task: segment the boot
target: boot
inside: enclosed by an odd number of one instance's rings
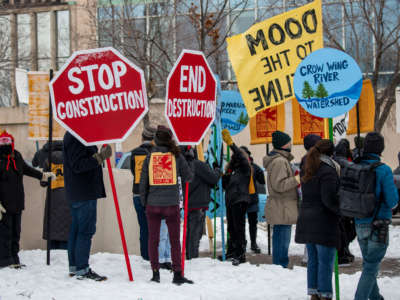
[[[173,283],[179,285],[186,283],[191,284],[195,283],[193,281],[188,279],[183,276],[181,271],[176,271],[175,273],[174,271]]]
[[[251,245],[251,249],[254,253],[258,254],[261,253],[261,250],[258,246],[256,242],[252,242]]]
[[[106,276],[102,276],[96,273],[92,270],[89,268],[88,272],[82,275],[78,275],[77,278],[79,280],[83,280],[88,279],[100,282],[100,281],[104,281],[108,279],[107,278]]]
[[[246,255],[243,253],[242,255],[235,257],[232,259],[232,264],[233,266],[237,266],[242,263],[245,263],[246,261]]]
[[[159,270],[153,270],[153,278],[152,276],[151,281],[155,282],[160,283],[160,275]]]
[[[171,270],[172,270],[172,266],[171,262],[166,262],[164,263],[160,263],[160,269]]]
[[[310,300],[321,300],[321,298],[317,295],[315,294],[311,296]]]

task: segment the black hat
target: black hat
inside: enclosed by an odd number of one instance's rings
[[[378,132],[371,132],[366,135],[366,136],[364,140],[364,146],[363,151],[365,154],[370,153],[381,155],[384,149],[384,137]]]
[[[319,135],[311,134],[309,134],[304,137],[304,147],[307,151],[313,147],[321,138]]]
[[[168,128],[162,125],[158,125],[157,130],[154,136],[154,140],[156,144],[160,146],[163,145],[168,145],[173,136],[171,130]]]
[[[145,126],[142,133],[142,138],[146,140],[152,140],[154,139],[154,135],[156,131],[156,129],[152,127],[149,127]]]
[[[287,144],[291,141],[291,139],[289,135],[283,132],[279,131],[276,131],[272,133],[272,143],[274,148],[277,149],[281,149],[281,147]]]
[[[241,146],[240,148],[247,153],[250,158],[251,154],[251,153],[249,149],[245,146]]]

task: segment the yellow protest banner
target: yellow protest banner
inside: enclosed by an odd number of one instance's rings
[[[272,142],[272,133],[277,130],[281,131],[285,131],[285,106],[284,104],[276,106],[269,108],[257,113],[254,117],[250,118],[249,125],[250,123],[250,136],[251,140],[250,143],[251,145],[258,144],[264,144]]]
[[[49,131],[49,89],[48,85],[49,81],[49,73],[45,72],[28,72],[29,107],[28,116],[29,114],[28,138],[35,140],[47,140]],[[63,139],[64,131],[57,122],[53,121],[53,139]]]
[[[368,78],[367,80],[363,80],[363,84],[361,93],[360,98],[358,102],[359,108],[359,112],[360,132],[364,133],[374,131],[375,109],[375,103],[374,92],[371,81]],[[357,109],[355,105],[349,112],[349,122],[347,130],[347,134],[357,134]]]
[[[227,48],[230,60],[238,82],[238,86],[247,110],[249,117],[253,117],[258,112],[270,107],[281,104],[294,97],[293,86],[293,76],[300,61],[313,51],[323,47],[323,32],[321,0],[317,0],[311,3],[285,13],[278,15],[254,25],[245,32],[231,37],[227,39]]]
[[[327,120],[310,114],[306,111],[302,107],[295,98],[292,101],[292,108],[293,130],[293,145],[302,145],[304,137],[309,134],[313,134],[318,135],[322,138],[328,138],[328,124]]]

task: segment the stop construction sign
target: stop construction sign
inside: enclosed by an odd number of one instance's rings
[[[217,87],[217,82],[202,52],[187,50],[183,50],[170,73],[167,80],[167,86],[165,114],[170,127],[178,143],[182,145],[188,145],[199,144],[213,121],[215,116]]]
[[[123,56],[115,49],[109,47],[75,52],[68,60],[49,84],[53,111],[55,119],[85,145],[91,145],[103,143],[122,142],[130,133],[148,110],[147,96],[143,71]]]

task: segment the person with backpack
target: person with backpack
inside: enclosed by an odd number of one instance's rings
[[[140,197],[140,192],[139,188],[140,182],[140,177],[143,163],[147,156],[151,151],[153,144],[154,135],[157,129],[150,127],[144,127],[142,134],[142,144],[138,147],[132,150],[131,153],[130,169],[133,176],[134,176],[133,187],[133,201],[136,213],[140,231],[140,235],[139,239],[140,243],[140,251],[141,255],[144,260],[149,260],[148,247],[148,226],[144,207],[141,202]]]
[[[250,248],[253,252],[257,254],[261,253],[261,249],[257,246],[257,228],[258,220],[259,200],[258,196],[259,192],[259,185],[265,185],[265,181],[264,172],[258,165],[254,163],[254,160],[249,149],[245,146],[241,146],[240,148],[247,153],[253,170],[253,180],[255,184],[256,189],[256,193],[250,195],[250,200],[249,205],[247,209],[247,217],[249,225],[249,232],[251,244],[250,243]]]
[[[267,173],[267,182],[269,195],[265,207],[265,214],[267,223],[273,225],[273,237],[272,248],[273,264],[280,265],[284,268],[288,268],[289,260],[288,252],[291,236],[292,225],[296,224],[298,215],[298,193],[297,188],[300,182],[300,175],[295,175],[290,162],[295,158],[291,153],[292,144],[290,136],[283,132],[279,131],[275,131],[272,135],[273,150],[268,155],[264,157],[263,162],[264,167]]]
[[[145,207],[149,233],[149,256],[153,274],[151,281],[160,283],[159,260],[159,255],[158,251],[160,235],[161,220],[165,219],[168,229],[170,239],[172,256],[172,267],[174,274],[172,283],[179,285],[186,283],[192,284],[194,282],[182,276],[180,236],[180,214],[179,203],[180,199],[178,177],[181,177],[182,183],[190,182],[193,177],[193,172],[173,139],[173,135],[170,129],[163,126],[159,125],[154,136],[155,146],[151,149],[151,153],[144,159],[140,180],[140,184],[139,188],[142,205]]]
[[[339,175],[340,167],[332,158],[334,150],[333,142],[327,139],[322,139],[315,144],[309,151],[306,160],[301,186],[303,198],[296,227],[295,239],[296,243],[306,244],[308,253],[307,274],[307,281],[308,295],[311,295],[311,300],[325,300],[332,299],[333,290],[332,287],[332,277],[334,261],[336,249],[339,245],[339,202],[336,196],[339,188]]]
[[[225,173],[223,177],[223,187],[225,190],[225,197],[227,209],[227,213],[228,231],[229,235],[226,259],[232,259],[232,265],[237,266],[246,261],[246,233],[245,235],[246,214],[251,195],[256,194],[255,183],[252,176],[253,172],[249,158],[246,152],[235,145],[228,130],[225,128],[222,132],[222,138],[227,145],[232,150],[233,154],[230,161],[226,167]]]
[[[391,223],[392,215],[391,209],[397,205],[399,197],[395,186],[392,172],[389,166],[381,162],[381,156],[385,147],[384,138],[379,132],[371,132],[366,135],[364,142],[363,152],[359,165],[369,168],[368,177],[359,177],[364,181],[370,178],[374,205],[371,213],[362,217],[360,216],[355,218],[357,238],[362,253],[363,261],[363,266],[362,271],[355,295],[355,300],[383,299],[377,284],[377,277],[382,259],[384,258],[389,242],[389,224]],[[367,189],[364,182],[359,182],[360,189]],[[350,181],[341,179],[343,185]],[[353,199],[347,199],[346,203],[356,198],[353,193]],[[346,191],[344,186],[344,193]]]
[[[350,217],[342,216],[341,215],[339,224],[340,234],[340,245],[338,249],[338,262],[339,266],[349,266],[354,260],[354,255],[350,252],[349,247],[350,244],[356,237],[354,218]],[[334,159],[340,166],[343,171],[352,161],[352,152],[350,149],[350,142],[346,139],[341,139],[338,143],[335,148]]]

